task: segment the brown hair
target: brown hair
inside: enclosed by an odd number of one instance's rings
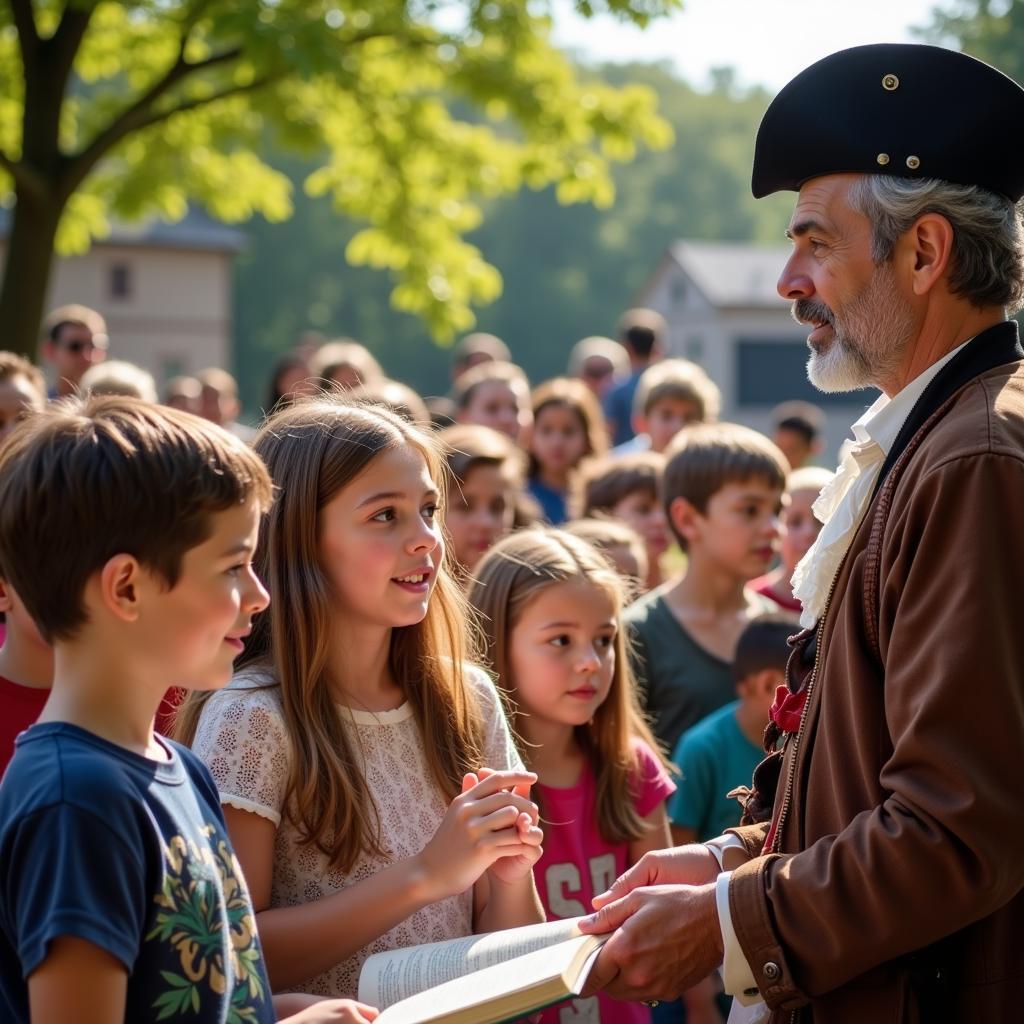
[[[0,381],[19,376],[23,376],[38,394],[41,401],[46,401],[46,388],[45,379],[40,369],[22,356],[12,352],[0,351]]]
[[[82,599],[87,580],[117,553],[129,553],[173,587],[178,580],[184,554],[210,537],[212,515],[254,498],[263,508],[271,503],[271,483],[261,459],[228,432],[189,413],[127,398],[104,397],[87,400],[68,398],[27,419],[0,448],[0,575],[14,586],[47,642],[71,638],[87,619]]]
[[[684,359],[678,358],[665,360],[654,364],[643,372],[638,382],[633,401],[632,414],[648,416],[657,404],[667,399],[691,403],[699,411],[699,422],[710,422],[718,419],[721,403],[721,395],[717,386],[699,365]]]
[[[423,429],[429,429],[431,425],[431,415],[421,396],[413,389],[404,383],[387,378],[380,377],[374,380],[368,381],[350,390],[348,394],[353,401],[385,407],[396,413],[409,422]],[[341,388],[340,392],[344,395],[345,389]]]
[[[525,474],[525,461],[522,451],[504,435],[486,426],[474,424],[457,424],[440,430],[436,435],[438,442],[443,448],[448,468],[454,481],[459,484],[463,483],[474,468],[483,465],[497,467],[507,479],[511,488],[521,488]]]
[[[381,453],[403,447],[419,450],[443,494],[444,465],[433,439],[390,410],[333,397],[302,400],[270,417],[254,442],[254,448],[266,461],[280,496],[261,532],[254,567],[273,597],[270,608],[256,617],[250,642],[238,665],[266,669],[279,689],[292,753],[285,808],[305,844],[316,847],[342,870],[349,871],[363,850],[382,855],[379,816],[368,785],[356,766],[360,760],[334,703],[327,668],[328,637],[336,610],[319,554],[320,514],[324,507]],[[435,783],[449,800],[460,793],[462,776],[482,764],[483,725],[480,708],[464,677],[466,657],[473,654],[471,620],[461,589],[452,577],[447,553],[423,621],[391,630],[390,669],[412,707]],[[208,693],[190,695],[174,732],[187,742],[192,738]]]
[[[514,390],[518,386],[524,394],[529,391],[529,383],[525,373],[519,366],[512,363],[492,360],[472,367],[459,376],[453,385],[451,397],[459,411],[465,410],[471,404],[476,390],[485,383],[498,382],[507,384]]]
[[[625,456],[591,460],[583,464],[577,485],[576,512],[581,517],[589,517],[599,513],[610,513],[619,502],[637,492],[649,494],[652,500],[658,500],[665,463],[664,455],[652,452],[640,452]]]
[[[637,564],[637,576],[622,576],[627,585],[627,592],[624,596],[625,600],[631,601],[641,593],[649,568],[649,561],[645,545],[639,534],[624,522],[602,515],[589,518],[578,519],[565,524],[563,530],[589,543],[613,562],[611,551],[616,548],[628,548]]]
[[[311,376],[320,378],[327,382],[331,382],[338,371],[344,368],[354,369],[363,385],[373,384],[384,379],[384,373],[380,364],[366,346],[350,338],[339,338],[322,344],[310,361]]]
[[[727,484],[759,479],[771,487],[783,490],[789,470],[785,456],[765,435],[744,426],[730,423],[696,424],[680,430],[669,447],[663,482],[663,500],[670,527],[684,551],[686,543],[674,526],[670,510],[673,501],[682,497],[702,514],[706,513],[710,498]]]
[[[537,419],[546,408],[559,406],[567,409],[576,415],[583,429],[587,447],[583,457],[603,456],[608,450],[608,438],[601,409],[593,393],[587,386],[577,379],[561,377],[549,380],[539,385],[533,392],[531,398],[535,430]],[[534,476],[540,470],[536,458],[531,451],[529,458],[529,476]]]
[[[641,739],[660,758],[659,747],[641,713],[628,657],[626,632],[619,618],[622,606],[622,582],[605,557],[586,542],[562,530],[529,529],[505,537],[486,554],[477,569],[469,600],[482,615],[488,659],[500,685],[511,694],[513,724],[516,710],[509,647],[514,629],[528,604],[545,588],[561,583],[581,580],[601,589],[611,598],[616,610],[615,665],[610,692],[588,725],[575,727],[576,738],[592,766],[597,782],[597,816],[600,833],[609,842],[622,842],[642,837],[646,828],[634,805],[634,790],[639,762],[634,740]],[[522,750],[524,761],[529,761],[529,749]]]
[[[93,336],[94,341],[103,344],[107,341],[107,325],[101,314],[86,306],[79,304],[67,304],[52,310],[46,317],[42,326],[44,336],[52,342],[57,342],[63,327],[70,325],[86,328]]]

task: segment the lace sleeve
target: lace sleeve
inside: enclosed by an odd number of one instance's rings
[[[232,686],[210,698],[203,710],[192,747],[209,770],[218,788],[222,803],[260,815],[280,826],[289,769],[289,746],[277,689]]]
[[[502,702],[493,682],[486,672],[476,666],[467,665],[465,673],[467,684],[477,696],[485,724],[484,744],[485,766],[497,770],[511,769],[522,770],[523,764],[512,737]]]

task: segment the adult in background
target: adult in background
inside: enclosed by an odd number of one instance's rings
[[[105,360],[109,342],[105,320],[97,311],[80,304],[70,304],[56,308],[46,318],[43,325],[42,357],[52,367],[54,382],[47,394],[51,399],[76,394],[82,377],[89,368]]]
[[[609,338],[598,336],[591,336],[580,340],[571,349],[568,364],[568,375],[581,380],[595,395],[598,399],[602,399],[615,384],[627,376],[630,369],[629,358],[623,346]]]
[[[621,445],[633,437],[632,416],[635,392],[641,376],[648,367],[663,356],[667,326],[663,317],[651,309],[637,308],[628,311],[620,318],[618,335],[629,361],[629,376],[609,389],[604,399],[604,412],[613,447]]]
[[[742,999],[748,1019],[852,1024],[867,1021],[995,1022],[1019,1019],[1024,959],[1024,861],[1016,844],[1024,803],[1018,779],[1024,741],[1024,633],[1019,620],[1020,568],[1024,560],[1024,357],[1011,314],[1024,297],[1024,234],[1018,202],[1024,192],[1024,170],[1013,128],[1024,116],[1024,89],[970,56],[923,45],[872,45],[836,53],[805,70],[776,97],[762,121],[755,152],[753,190],[758,197],[783,189],[799,191],[789,229],[794,248],[778,284],[798,320],[811,327],[809,377],[825,392],[874,386],[884,393],[854,426],[836,477],[822,495],[826,526],[795,574],[804,623],[769,730],[785,745],[757,770],[747,818],[769,817],[710,842],[651,856],[616,882],[589,931],[616,929],[594,968],[594,981],[619,998],[673,996],[724,961],[725,988]]]

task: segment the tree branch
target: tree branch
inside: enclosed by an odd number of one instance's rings
[[[16,187],[40,199],[45,193],[46,189],[45,184],[39,176],[27,165],[22,161],[15,161],[0,149],[0,168],[6,171],[14,180]]]
[[[153,113],[152,106],[167,92],[189,76],[236,59],[242,51],[238,46],[214,54],[204,60],[190,63],[184,59],[185,38],[183,37],[178,57],[165,74],[129,106],[119,114],[81,150],[68,158],[62,182],[62,191],[69,195],[108,151],[129,134],[162,119],[176,111],[173,107],[167,112]]]
[[[31,0],[10,0],[10,4],[14,23],[17,32],[26,78],[35,65],[39,42],[39,38],[34,19]]]
[[[68,3],[52,36],[42,44],[53,53],[54,64],[53,73],[55,81],[59,84],[59,92],[63,94],[66,84],[92,15],[94,8],[83,4]]]

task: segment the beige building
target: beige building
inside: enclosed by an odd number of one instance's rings
[[[213,365],[231,368],[232,261],[244,242],[243,232],[225,227],[194,209],[182,220],[172,225],[156,221],[137,225],[116,225],[107,239],[97,242],[87,254],[56,260],[45,309],[73,302],[97,309],[107,320],[111,357],[127,359],[152,372],[160,389],[171,377]],[[0,240],[0,263],[6,253]],[[0,224],[0,233],[6,234],[6,224]]]
[[[722,389],[722,417],[767,431],[772,407],[785,400],[802,399],[820,406],[828,415],[827,462],[833,457],[852,423],[877,396],[877,392],[865,391],[829,396],[817,391],[806,378],[807,330],[792,319],[789,304],[776,291],[776,281],[791,251],[789,246],[760,246],[750,243],[681,240],[668,249],[636,303],[659,311],[668,320],[672,353],[699,363]]]

